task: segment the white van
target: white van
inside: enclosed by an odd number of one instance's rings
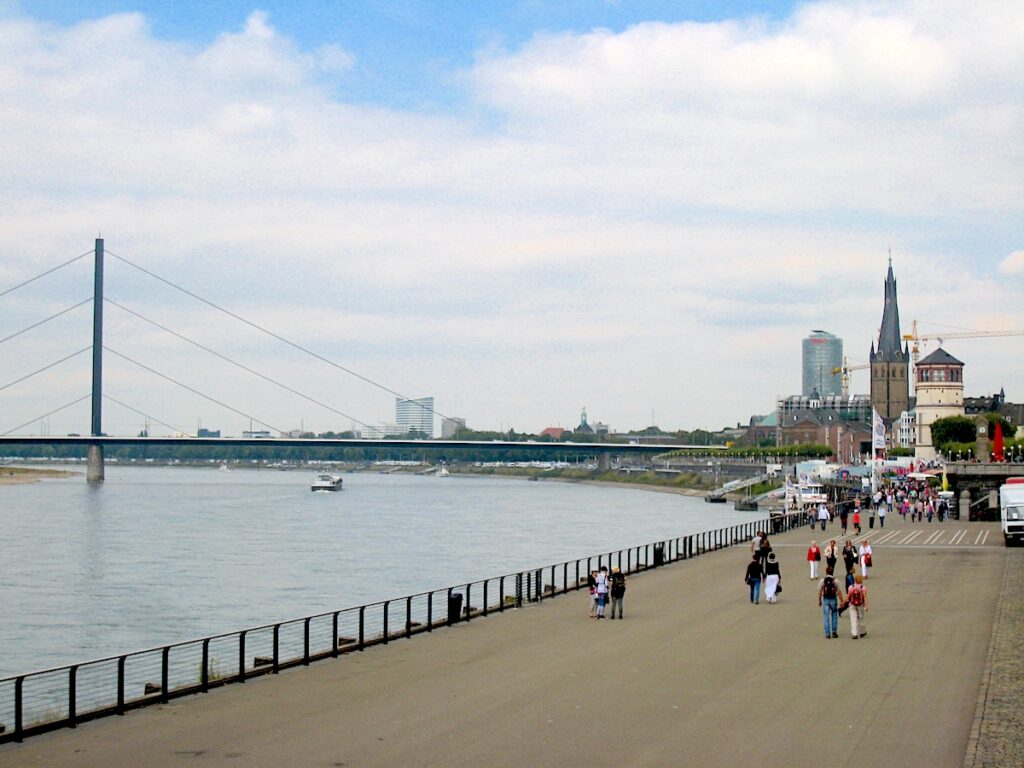
[[[1001,528],[1007,545],[1014,539],[1024,540],[1024,477],[1009,478],[1000,489]]]

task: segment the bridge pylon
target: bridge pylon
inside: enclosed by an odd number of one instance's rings
[[[102,372],[103,324],[104,240],[98,237],[95,241],[93,315],[91,422],[91,436],[98,437],[103,436],[102,423]],[[87,474],[86,478],[88,483],[102,483],[105,479],[104,451],[102,444],[94,443],[88,446],[87,459]]]

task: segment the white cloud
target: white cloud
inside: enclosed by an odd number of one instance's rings
[[[653,406],[664,426],[715,426],[762,412],[799,385],[799,339],[814,326],[842,334],[850,360],[863,360],[880,317],[886,246],[894,245],[903,317],[988,328],[996,305],[1005,328],[1023,326],[1020,282],[993,279],[992,273],[1020,274],[1021,254],[998,260],[1024,211],[1024,106],[1024,13],[1017,3],[806,4],[783,23],[751,18],[711,24],[643,23],[625,30],[539,35],[515,51],[488,50],[464,77],[473,101],[465,112],[431,115],[341,102],[321,79],[343,77],[354,65],[352,54],[332,44],[308,52],[280,34],[261,11],[201,49],[155,39],[140,14],[121,14],[65,28],[21,19],[0,20],[0,156],[3,160],[0,280],[6,285],[87,248],[100,228],[110,248],[411,395],[434,394],[440,406],[483,426],[512,421],[519,430],[570,422],[585,402],[595,418],[623,427],[644,425]],[[216,347],[281,371],[368,421],[391,418],[389,398],[335,378],[136,275],[112,260],[109,293]],[[178,372],[206,375],[178,342],[121,319],[111,321],[111,336],[140,356],[154,353]],[[204,383],[292,421],[317,426],[311,411],[228,370]],[[1024,365],[999,354],[997,342],[957,350],[981,389],[1024,379]],[[85,274],[59,283],[33,317],[80,299]],[[159,387],[168,421],[194,422],[194,404]],[[26,303],[0,306],[2,327],[22,327]],[[43,399],[18,394],[17,410],[42,412],[58,392]],[[986,232],[993,242],[967,242],[963,232]],[[145,392],[144,375],[120,373]]]
[[[999,263],[999,271],[1004,274],[1014,275],[1019,274],[1024,274],[1024,250],[1019,250],[1011,253]]]

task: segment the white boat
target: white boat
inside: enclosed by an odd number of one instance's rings
[[[331,492],[341,490],[343,481],[342,477],[338,475],[324,473],[317,476],[310,489],[315,492]]]
[[[442,477],[447,477],[451,474],[446,466],[442,466],[437,472],[437,476]]]

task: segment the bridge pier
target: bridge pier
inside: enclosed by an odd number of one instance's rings
[[[89,445],[87,455],[87,469],[86,478],[88,483],[103,483],[105,480],[105,472],[104,453],[102,445]]]
[[[601,472],[607,472],[611,470],[611,460],[610,453],[605,451],[598,454],[598,470]]]

